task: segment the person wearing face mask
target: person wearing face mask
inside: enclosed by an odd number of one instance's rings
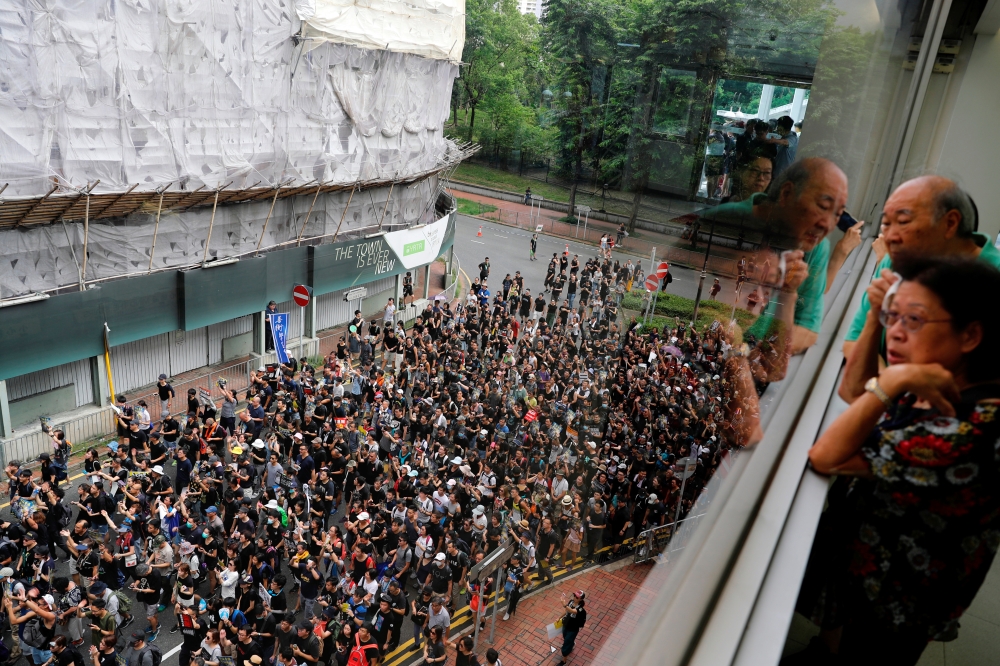
[[[453,580],[452,570],[447,563],[447,555],[443,552],[439,552],[434,557],[434,561],[430,572],[427,577],[423,582],[426,585],[430,585],[434,594],[442,596],[449,601],[449,606],[452,598]]]
[[[195,547],[201,556],[201,560],[207,568],[207,572],[210,588],[211,595],[214,595],[215,590],[219,583],[217,567],[218,565],[218,543],[214,535],[214,531],[210,526],[206,526],[202,529],[201,536],[201,542]]]

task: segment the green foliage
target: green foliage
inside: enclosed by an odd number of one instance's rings
[[[548,200],[564,202],[569,200],[565,189],[532,179],[527,178],[488,167],[470,163],[462,163],[452,175],[452,179],[464,182],[522,194],[529,186],[535,195],[541,196]]]
[[[534,17],[520,14],[515,0],[469,0],[466,4],[466,39],[463,54],[464,61],[452,100],[453,105],[467,107],[470,111],[463,138],[477,138],[485,145],[517,145],[526,139],[536,139],[526,128],[534,123],[535,115],[527,101],[531,94],[528,83],[534,76],[539,61],[538,50],[538,25]],[[480,135],[476,136],[476,114],[481,104],[491,121],[480,129]]]
[[[497,207],[490,204],[486,204],[459,197],[456,199],[458,204],[457,209],[459,214],[467,215],[471,216],[496,211]]]
[[[556,167],[558,173],[572,177],[579,172],[589,133],[599,129],[594,120],[600,117],[599,110],[602,99],[595,99],[594,82],[600,76],[603,89],[604,76],[616,37],[615,22],[620,13],[621,3],[604,0],[550,0],[547,4],[542,41],[546,57],[556,62],[555,81],[561,93],[552,100],[560,112],[557,122]]]
[[[869,115],[863,107],[864,102],[873,100],[872,92],[858,83],[865,80],[865,73],[869,65],[869,57],[876,35],[862,33],[855,27],[844,28],[831,24],[824,45],[824,57],[818,67],[815,76],[815,85],[824,92],[810,98],[808,121],[809,130],[819,137],[829,137],[812,142],[810,146],[811,154],[824,156],[839,164],[848,164],[850,145],[844,145],[842,128],[858,117],[875,117],[874,113]]]
[[[453,135],[480,141],[486,154],[502,162],[516,149],[535,157],[551,157],[556,174],[578,180],[588,166],[596,178],[618,189],[641,190],[650,179],[675,183],[698,180],[708,124],[718,119],[715,110],[732,108],[751,113],[757,112],[763,80],[805,74],[817,60],[820,42],[834,27],[832,5],[826,0],[549,0],[541,25],[531,16],[519,15],[514,0],[468,0],[467,5],[467,39],[453,104],[461,110],[451,128]],[[774,107],[791,102],[794,89],[782,86],[775,90]],[[865,55],[844,44],[844,54],[865,62]]]
[[[669,322],[669,327],[674,325],[673,318],[677,317],[683,322],[689,321],[694,309],[694,300],[673,294],[659,292],[654,307],[654,316],[659,315]],[[713,321],[728,322],[732,312],[732,306],[721,302],[707,299],[707,291],[699,306],[699,315],[696,324],[699,329],[707,325],[711,325]],[[625,296],[622,302],[622,308],[642,312],[645,306],[641,292],[634,292]],[[756,319],[755,315],[741,308],[736,308],[736,321],[742,329],[746,330]],[[662,323],[658,326],[662,329]]]

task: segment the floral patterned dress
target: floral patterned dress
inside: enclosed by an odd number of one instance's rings
[[[914,396],[905,395],[882,417],[860,451],[870,463],[874,479],[854,479],[843,497],[830,496],[831,503],[822,520],[803,590],[809,589],[809,576],[825,576],[824,590],[807,614],[826,626],[841,624],[848,617],[869,617],[887,628],[926,631],[928,639],[957,627],[957,620],[972,601],[987,574],[1000,541],[1000,384],[972,387],[963,394],[954,418],[942,416],[937,410],[916,408]],[[817,549],[827,547],[840,552],[836,555],[817,555]]]

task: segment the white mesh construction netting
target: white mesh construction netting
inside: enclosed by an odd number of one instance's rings
[[[0,183],[10,183],[3,197],[44,195],[54,184],[78,189],[100,178],[95,192],[120,192],[137,183],[140,192],[171,183],[182,189],[267,186],[280,183],[389,181],[432,169],[441,162],[449,144],[442,131],[458,66],[429,52],[424,57],[405,50],[365,49],[362,45],[384,43],[378,30],[398,23],[367,21],[371,35],[337,44],[332,37],[300,39],[302,22],[292,0],[8,0],[0,6]]]

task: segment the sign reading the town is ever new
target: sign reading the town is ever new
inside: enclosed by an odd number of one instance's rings
[[[446,216],[434,222],[419,228],[396,231],[364,239],[315,248],[316,254],[314,285],[321,288],[341,288],[384,276],[394,275],[430,263],[436,259],[449,233],[450,216]]]

